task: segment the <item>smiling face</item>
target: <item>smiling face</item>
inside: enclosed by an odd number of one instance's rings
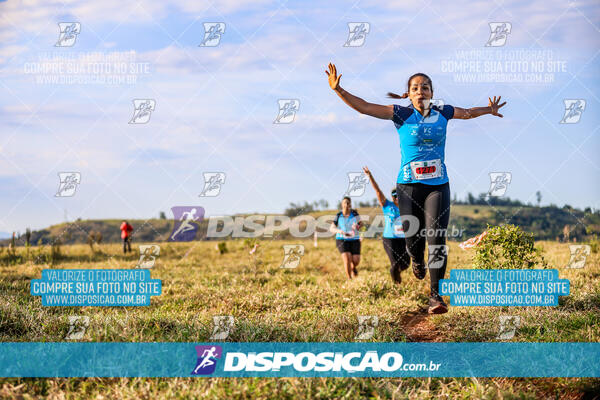
[[[433,95],[433,91],[430,80],[428,78],[421,76],[416,76],[411,79],[408,90],[409,97],[414,107],[420,109],[424,109],[428,108],[431,99]]]
[[[344,214],[348,214],[350,212],[351,208],[351,200],[348,198],[344,198],[342,201],[342,211]]]

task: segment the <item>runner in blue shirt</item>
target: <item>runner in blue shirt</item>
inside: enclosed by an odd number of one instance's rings
[[[379,187],[372,175],[369,169],[365,166],[363,170],[367,175],[376,193],[378,201],[382,207],[385,220],[383,235],[383,247],[387,254],[391,264],[390,273],[393,280],[397,283],[401,283],[401,272],[409,267],[410,263],[410,258],[407,252],[405,237],[398,207],[398,200],[395,187],[391,193],[393,202],[387,199]]]
[[[360,262],[360,253],[361,245],[359,231],[361,224],[360,218],[358,212],[351,207],[351,197],[345,196],[341,202],[342,211],[338,212],[330,227],[330,231],[336,234],[336,245],[341,255],[345,270],[349,279],[358,275],[357,267]]]
[[[487,114],[502,117],[498,110],[507,103],[500,103],[500,97],[489,98],[488,106],[465,109],[448,105],[433,105],[433,87],[431,79],[425,74],[419,73],[413,75],[408,79],[406,92],[401,96],[388,92],[389,97],[399,99],[409,98],[411,103],[408,107],[397,105],[382,105],[369,103],[341,88],[339,82],[342,75],[338,76],[336,66],[330,63],[326,72],[330,86],[346,104],[360,113],[393,121],[399,135],[402,160],[397,182],[398,206],[401,213],[404,231],[406,235],[407,249],[412,260],[413,272],[418,279],[422,279],[426,276],[425,251],[425,241],[427,241],[429,252],[427,266],[430,272],[430,286],[429,313],[447,313],[447,307],[439,293],[439,280],[444,278],[447,262],[446,232],[450,213],[450,192],[445,161],[446,124],[451,119],[469,119]],[[410,227],[410,220],[417,222],[415,227]]]

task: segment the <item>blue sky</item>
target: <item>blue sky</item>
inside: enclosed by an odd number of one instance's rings
[[[387,189],[393,186],[401,162],[398,138],[392,122],[363,116],[346,106],[328,86],[324,69],[332,61],[343,75],[340,86],[372,103],[407,105],[407,100],[392,101],[384,96],[389,90],[401,94],[411,73],[424,72],[433,78],[434,97],[459,107],[487,106],[487,96],[500,95],[509,103],[503,108],[504,119],[488,116],[469,121],[455,120],[448,124],[446,159],[453,194],[463,199],[469,191],[476,194],[489,190],[489,172],[506,171],[513,173],[507,196],[535,203],[535,191],[542,191],[542,203],[599,208],[599,82],[600,6],[592,1],[395,2],[300,2],[242,1],[196,2],[186,0],[134,3],[111,0],[100,2],[0,2],[0,124],[0,182],[2,186],[0,232],[38,228],[63,221],[66,209],[69,218],[149,218],[178,205],[203,205],[208,216],[246,212],[281,212],[291,202],[325,198],[334,205],[348,187],[347,174],[368,165],[381,186]],[[460,51],[481,51],[470,58],[483,64],[485,57],[513,57],[527,64],[523,50],[537,51],[551,80],[547,83],[501,82],[479,78],[461,83],[459,74],[448,70],[446,65],[459,61]],[[90,55],[101,62],[112,56],[147,66],[150,72],[137,74],[135,83],[111,84],[52,84],[39,81],[52,73],[31,72],[54,57],[54,65],[78,67],[77,55]],[[198,198],[203,188],[203,172],[225,171],[227,180],[218,197]],[[61,171],[81,171],[81,182],[74,197],[55,197]],[[127,124],[133,113],[133,99],[156,99],[156,108],[147,124]],[[300,99],[299,110],[292,124],[272,124],[278,112],[277,99]],[[227,28],[217,47],[198,47],[204,36],[203,22],[224,22]],[[54,47],[59,35],[58,22],[80,22],[81,31],[72,47]],[[370,30],[362,47],[344,47],[350,22],[369,22]],[[584,99],[587,106],[577,124],[558,124],[565,112],[564,99]],[[504,47],[483,47],[490,37],[490,21],[512,24]],[[556,72],[549,71],[548,61],[565,68]],[[368,188],[364,200],[375,196]]]

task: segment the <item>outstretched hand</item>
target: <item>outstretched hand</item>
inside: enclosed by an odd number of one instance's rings
[[[372,176],[370,171],[368,167],[366,166],[364,166],[363,169],[364,173],[369,177],[371,177]]]
[[[334,64],[330,63],[328,64],[329,71],[325,70],[325,74],[326,73],[328,77],[328,81],[331,88],[331,89],[336,90],[339,86],[339,82],[342,75],[337,76],[337,70]]]
[[[494,95],[493,100],[490,98],[488,98],[489,102],[488,106],[491,108],[491,114],[499,117],[503,117],[503,115],[498,112],[499,108],[503,107],[506,103],[506,102],[499,104],[501,97],[500,95],[496,100],[496,95],[495,97]]]

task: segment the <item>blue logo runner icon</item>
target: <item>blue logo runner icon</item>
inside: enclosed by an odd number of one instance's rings
[[[201,345],[203,346],[195,346],[198,357],[196,366],[191,374],[194,375],[207,375],[212,374],[215,370],[217,364],[217,360],[221,358],[222,354],[222,346]]]
[[[168,241],[174,241],[179,242],[186,241],[191,241],[195,239],[199,226],[198,224],[203,220],[204,214],[204,209],[199,206],[176,206],[171,208],[174,218],[174,224],[173,229]]]

